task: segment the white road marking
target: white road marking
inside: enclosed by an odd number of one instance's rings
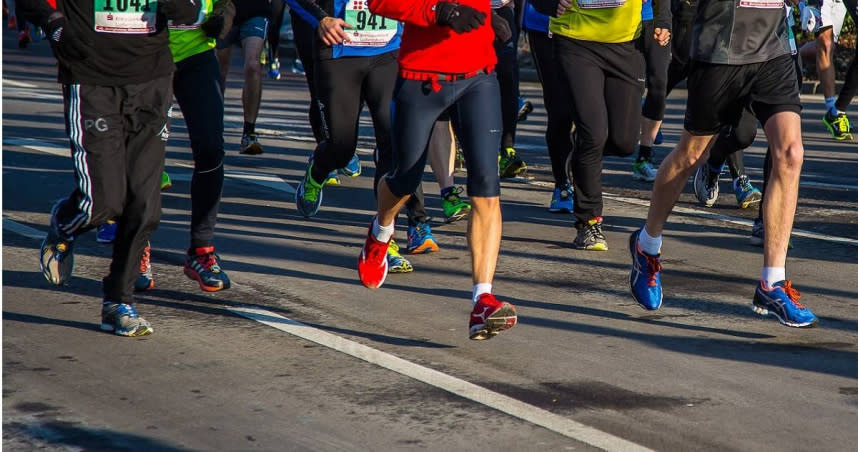
[[[225,171],[225,176],[229,178],[242,180],[251,183],[269,188],[289,194],[295,194],[296,190],[292,186],[279,176],[261,173],[242,171],[229,171]],[[177,174],[175,178],[171,173],[171,178],[184,181],[190,181],[191,174]],[[193,166],[185,163],[178,163],[176,166],[188,168],[193,168]]]
[[[9,86],[21,88],[37,88],[37,85],[32,84],[13,80],[7,79],[3,78],[1,83],[5,86]]]
[[[41,141],[33,139],[9,137],[4,137],[2,141],[3,145],[11,145],[24,147],[36,151],[64,157],[71,157],[71,151],[67,140],[62,142],[53,142]]]
[[[4,217],[2,220],[3,229],[23,236],[28,238],[41,240],[45,237],[45,233],[43,232],[15,221]]]
[[[639,445],[515,399],[489,390],[469,382],[411,362],[387,353],[304,324],[272,312],[254,307],[227,307],[227,309],[239,315],[287,333],[365,361],[489,407],[563,435],[567,437],[601,449],[613,451],[645,451],[649,449]]]

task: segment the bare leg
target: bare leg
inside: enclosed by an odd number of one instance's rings
[[[646,223],[646,230],[650,236],[655,237],[661,235],[664,225],[689,178],[700,163],[706,160],[706,155],[709,147],[714,141],[715,135],[697,136],[684,131],[675,149],[662,161],[653,185],[652,197]]]
[[[652,147],[654,145],[654,141],[661,126],[663,121],[659,120],[654,120],[641,116],[641,126],[640,145]]]
[[[261,99],[262,81],[262,67],[260,61],[260,54],[263,48],[264,40],[259,37],[247,37],[242,42],[244,53],[244,86],[242,94],[242,100],[244,112],[244,121],[251,123],[255,123],[257,119]]]
[[[800,115],[792,112],[782,112],[774,115],[766,122],[764,129],[771,149],[772,167],[771,175],[766,184],[766,191],[763,202],[764,246],[764,267],[785,267],[788,243],[794,219],[798,197],[799,182],[804,153],[801,135]]]
[[[472,257],[472,275],[474,284],[483,283],[492,283],[500,247],[502,228],[501,214],[499,197],[485,197],[471,196],[473,208],[468,227],[468,242]]]
[[[377,214],[377,220],[379,225],[385,226],[393,224],[398,214],[405,205],[410,196],[398,197],[391,192],[384,177],[378,181],[377,192],[378,201]]]
[[[816,67],[824,97],[829,98],[835,96],[835,70],[833,66],[834,50],[835,49],[833,29],[829,28],[820,32],[816,40],[817,53],[816,56]]]

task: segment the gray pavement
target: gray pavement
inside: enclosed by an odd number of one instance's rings
[[[605,223],[610,252],[572,251],[572,216],[548,214],[550,170],[542,138],[545,122],[538,86],[525,83],[523,91],[537,109],[519,128],[519,150],[531,169],[526,177],[503,182],[504,233],[495,293],[519,307],[520,325],[489,342],[467,340],[470,285],[464,223],[433,227],[442,252],[413,258],[415,273],[391,276],[380,291],[361,287],[354,266],[372,212],[372,126],[365,114],[359,148],[365,174],[325,191],[325,204],[317,217],[306,221],[295,211],[293,194],[313,145],[306,114],[308,96],[300,76],[265,82],[260,122],[266,153],[255,157],[238,155],[241,121],[239,73],[234,66],[227,92],[227,175],[215,244],[235,287],[207,295],[181,273],[182,256],[188,244],[190,152],[181,114],[173,120],[166,165],[175,185],[163,195],[163,220],[152,240],[156,290],[138,296],[138,309],[154,324],[154,335],[138,339],[120,338],[98,331],[100,285],[111,251],[89,234],[77,240],[75,276],[65,288],[50,287],[38,271],[37,248],[53,201],[71,191],[73,181],[53,64],[44,42],[21,52],[5,30],[3,56],[3,447],[9,450],[493,450],[626,450],[636,445],[657,450],[851,450],[858,439],[858,187],[858,145],[827,139],[820,96],[804,96],[805,173],[787,272],[821,321],[819,328],[798,331],[754,314],[749,307],[762,259],[761,250],[747,244],[754,212],[739,210],[725,180],[715,209],[697,207],[689,184],[665,233],[664,307],[656,312],[642,312],[628,294],[627,237],[645,217],[649,185],[630,180],[630,160],[605,159]],[[678,139],[684,102],[681,90],[669,99],[665,143],[655,151],[660,160]],[[760,183],[765,144],[761,132],[745,161],[754,184]],[[429,172],[424,183],[430,215],[441,216],[437,185]],[[257,322],[240,313],[258,312]],[[404,224],[396,236],[404,241]]]

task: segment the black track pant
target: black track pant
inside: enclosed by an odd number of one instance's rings
[[[191,183],[191,248],[207,247],[211,245],[224,181],[224,169],[223,165],[224,153],[223,127],[224,105],[218,61],[214,49],[187,58],[177,63],[173,81],[174,94],[182,111],[187,128],[194,160],[194,170]]]
[[[573,113],[576,126],[575,149],[572,155],[572,168],[575,197],[574,214],[578,220],[584,222],[602,215],[603,202],[601,177],[603,155],[627,156],[633,153],[638,140],[640,128],[640,99],[642,95],[645,69],[643,55],[636,42],[610,44],[580,41],[554,34],[554,46],[555,58],[560,67],[571,95]]]
[[[321,115],[315,82],[315,61],[313,49],[315,37],[315,31],[313,27],[292,10],[290,10],[291,20],[297,54],[303,65],[310,95],[309,116],[309,122],[311,126],[313,134],[317,144],[324,141],[323,120]]]
[[[501,148],[514,147],[518,112],[519,108],[518,101],[520,93],[519,86],[519,67],[517,55],[517,45],[519,34],[519,28],[515,19],[514,9],[510,7],[503,7],[494,9],[502,19],[506,20],[512,33],[512,37],[506,42],[495,41],[494,45],[498,61],[495,69],[500,90],[501,108],[503,127]]]
[[[646,98],[642,110],[643,116],[651,120],[658,121],[663,120],[666,103],[668,68],[671,57],[671,50],[669,46],[662,46],[653,38],[654,30],[654,21],[650,20],[642,23],[642,33],[641,37],[646,65]]]
[[[528,30],[527,35],[538,76],[543,88],[543,99],[547,115],[547,126],[545,137],[556,187],[562,187],[569,183],[565,167],[567,159],[573,148],[570,134],[573,123],[569,89],[562,77],[558,66],[553,54],[553,39],[546,33]]]
[[[118,220],[118,226],[109,273],[103,280],[104,299],[117,302],[132,303],[134,282],[137,277],[142,251],[152,232],[157,228],[161,212],[160,182],[164,164],[168,106],[172,96],[170,75],[144,83],[114,87],[86,85],[63,85],[66,130],[69,136],[75,172],[76,188],[58,211],[54,220],[62,232],[71,235],[79,234],[113,219]]]

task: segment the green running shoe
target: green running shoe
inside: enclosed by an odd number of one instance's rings
[[[169,174],[165,171],[162,172],[161,191],[169,190],[172,186],[172,183]]]
[[[841,113],[835,116],[829,111],[821,118],[834,139],[839,141],[852,140],[851,127],[849,120],[845,113]]]
[[[460,197],[463,192],[462,187],[451,187],[448,189],[442,190],[442,199],[441,203],[447,223],[451,223],[463,219],[467,217],[471,210],[471,206],[467,201]]]
[[[317,214],[322,202],[322,191],[326,182],[319,184],[311,177],[313,163],[310,163],[301,182],[298,186],[295,197],[296,205],[297,209],[304,217],[309,218]]]

